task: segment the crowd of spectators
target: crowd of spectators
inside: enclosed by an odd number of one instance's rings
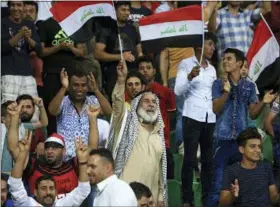
[[[18,206],[123,206],[166,207],[176,192],[169,189],[169,182],[176,179],[175,170],[178,166],[174,159],[174,154],[181,156],[180,194],[182,198],[179,202],[184,207],[200,206],[211,207],[235,205],[249,207],[279,205],[280,197],[278,190],[280,186],[280,157],[279,92],[270,90],[260,98],[257,85],[248,78],[249,68],[246,55],[253,39],[254,29],[263,14],[279,44],[280,22],[280,2],[274,1],[176,1],[115,1],[117,27],[109,27],[100,21],[94,23],[91,40],[84,42],[79,42],[66,34],[57,21],[51,17],[37,22],[40,1],[7,1],[7,8],[2,7],[1,30],[1,206],[7,207]],[[142,47],[139,31],[139,19],[151,15],[172,10],[194,4],[203,6],[205,29],[203,47],[191,48],[164,48],[158,52],[151,52]],[[270,163],[262,157],[265,132],[272,138],[274,161]],[[200,205],[195,202],[193,183],[194,177],[198,178],[201,185]],[[122,57],[118,34],[121,38],[123,49]],[[52,5],[59,2],[52,0]]]

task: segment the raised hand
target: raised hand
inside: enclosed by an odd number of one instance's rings
[[[87,145],[83,144],[81,137],[79,137],[75,139],[76,155],[78,158],[79,163],[82,163],[87,162],[89,154],[88,151],[88,149]]]
[[[27,41],[30,37],[31,38],[32,35],[32,31],[30,29],[26,29],[24,32],[24,37]]]
[[[229,93],[231,89],[231,86],[227,76],[224,76],[223,81],[223,91],[227,93]]]
[[[191,82],[191,80],[199,75],[200,71],[200,66],[199,65],[194,67],[193,68],[189,75],[188,74],[188,78]]]
[[[127,70],[127,66],[125,62],[126,61],[120,61],[117,67],[117,70],[118,78],[124,80],[126,79],[128,71]]]
[[[89,89],[91,92],[95,92],[95,91],[99,90],[98,87],[97,82],[96,84],[96,80],[92,72],[90,72],[88,76],[87,74],[88,83],[89,87]]]
[[[39,107],[39,108],[44,107],[43,100],[39,97],[33,97],[33,101],[35,105]]]
[[[277,98],[278,94],[277,93],[273,94],[273,90],[271,90],[267,92],[264,97],[263,100],[264,103],[271,103]]]
[[[27,153],[25,154],[29,153],[30,148],[31,144],[32,136],[32,131],[28,131],[26,128],[25,133],[25,134],[24,138],[19,141],[18,145],[20,153]]]
[[[15,102],[11,103],[9,106],[8,104],[7,110],[8,114],[12,116],[17,116],[17,115],[19,116],[21,112],[22,108],[22,104],[19,104],[19,105]]]
[[[67,89],[69,85],[69,81],[67,73],[65,70],[65,68],[63,68],[60,73],[60,79],[62,87]]]
[[[238,181],[239,180],[235,179],[234,184],[231,184],[231,192],[232,194],[236,199],[239,195],[239,186]]]
[[[98,116],[100,112],[100,106],[98,105],[86,105],[86,107],[87,113],[90,119],[94,119],[92,118],[96,119]]]

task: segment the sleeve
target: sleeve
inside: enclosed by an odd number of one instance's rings
[[[260,12],[260,8],[258,8],[252,11],[250,11],[251,21],[256,21],[260,19],[261,17]]]
[[[110,34],[110,30],[107,28],[103,28],[97,33],[96,38],[96,43],[101,43],[107,45],[107,41]]]
[[[171,89],[167,88],[168,94],[167,92],[168,96],[167,95],[168,99],[167,106],[167,111],[170,112],[174,111],[176,110],[176,106],[175,95],[173,91]]]
[[[230,171],[228,167],[227,167],[224,172],[223,175],[222,184],[222,188],[220,189],[225,190],[230,190],[231,188],[232,180],[230,175]]]
[[[216,30],[220,29],[221,21],[221,10],[218,10],[216,16]]]
[[[110,127],[108,122],[104,120],[99,119],[97,120],[99,135],[99,148],[101,145],[101,147],[105,146],[107,140],[109,136],[109,129]]]
[[[28,197],[28,196],[21,179],[14,178],[10,176],[8,182],[9,186],[9,190],[12,196],[14,206],[34,206],[39,207],[37,206],[42,206],[33,199],[34,198]]]
[[[222,91],[221,80],[215,80],[212,87],[212,100],[214,100],[220,98],[222,95]]]
[[[62,101],[59,107],[59,114],[60,116],[63,112],[63,108],[64,110],[66,100],[66,96],[65,96]]]
[[[89,99],[90,104],[95,105],[99,105],[100,107],[100,104],[96,96],[92,95],[88,97]]]
[[[5,21],[2,20],[1,25],[1,54],[6,53],[8,53],[12,51],[12,47],[10,46],[9,41],[11,37],[8,31],[9,29],[8,25],[5,24]]]
[[[58,199],[54,205],[54,207],[60,207],[65,206],[72,207],[80,206],[89,194],[91,189],[90,186],[89,182],[79,182],[77,187],[72,191],[70,193],[66,194],[66,196],[60,199]]]
[[[46,44],[47,42],[47,33],[45,27],[46,22],[42,22],[38,28],[38,32],[41,43],[42,42]]]
[[[251,91],[249,99],[249,103],[247,104],[256,104],[258,102],[258,98],[256,92],[255,86],[252,82],[250,86],[251,87]]]
[[[271,164],[270,163],[266,163],[267,167],[268,179],[268,186],[276,184],[275,183],[275,181],[273,173]]]
[[[34,50],[37,52],[38,55],[41,51],[41,44],[40,39],[35,26],[34,24],[30,24],[33,26],[31,26],[32,34],[32,39],[36,42]]]
[[[178,69],[177,75],[175,83],[174,91],[176,95],[180,96],[186,93],[187,90],[190,83],[190,81],[188,79],[188,74],[191,72],[192,68],[190,69],[186,60],[184,60],[179,64]]]

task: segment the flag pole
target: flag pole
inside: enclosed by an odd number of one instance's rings
[[[205,25],[204,20],[204,14],[203,7],[203,3],[201,3],[201,9],[202,23],[203,21],[202,28],[202,32],[203,30],[202,37],[202,42],[201,55],[199,63],[201,65],[203,57],[204,43],[204,23]]]
[[[121,62],[122,61],[124,60],[123,55],[123,48],[121,39],[120,32],[118,25],[118,21],[117,23],[117,28],[118,36],[119,46],[121,58]],[[112,0],[112,2],[114,9],[114,13],[116,17],[116,22],[117,20],[116,9],[115,8],[114,1]]]

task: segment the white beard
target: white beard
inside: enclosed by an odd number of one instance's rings
[[[138,115],[140,119],[144,120],[142,121],[148,124],[152,124],[157,120],[158,114],[158,110],[157,110],[154,112],[147,112],[140,107],[138,107],[137,112]]]

